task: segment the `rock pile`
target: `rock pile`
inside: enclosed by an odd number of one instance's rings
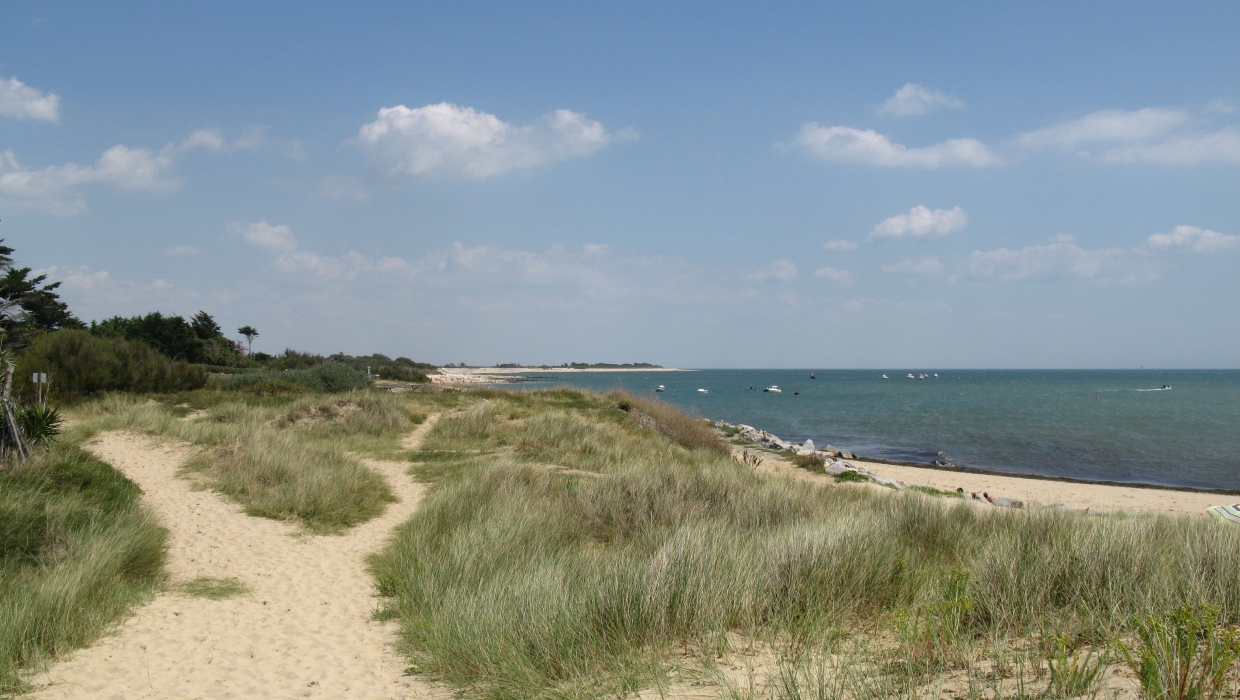
[[[723,421],[716,421],[713,426],[726,434],[731,434],[762,448],[781,452],[788,451],[802,457],[818,456],[822,459],[826,475],[837,476],[846,472],[852,472],[860,475],[875,483],[900,489],[906,488],[904,484],[896,480],[875,474],[864,467],[843,461],[856,459],[850,451],[838,449],[829,444],[819,450],[811,439],[799,444],[786,441],[766,431],[743,424],[734,425]]]

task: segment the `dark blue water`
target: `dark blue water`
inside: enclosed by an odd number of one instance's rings
[[[1204,488],[1240,489],[1240,371],[977,371],[937,370],[938,378],[906,379],[907,370],[870,371],[815,371],[817,378],[810,380],[810,370],[702,370],[691,372],[532,374],[557,379],[536,382],[526,386],[572,385],[601,390],[619,388],[654,396],[654,386],[667,385],[660,397],[696,415],[756,426],[795,441],[807,439],[886,460],[930,463],[942,453],[957,465],[1005,472]],[[762,387],[780,385],[783,394],[762,393]],[[1169,384],[1171,391],[1148,391]]]

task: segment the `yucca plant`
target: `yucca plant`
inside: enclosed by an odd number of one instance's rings
[[[32,445],[41,444],[45,445],[54,441],[61,432],[63,419],[58,409],[51,405],[32,403],[21,410],[18,416],[20,428],[26,439]]]

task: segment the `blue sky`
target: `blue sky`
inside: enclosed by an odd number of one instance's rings
[[[64,297],[84,320],[155,310],[187,314],[206,308],[229,329],[248,323],[261,330],[254,349],[402,355],[440,363],[643,361],[701,367],[1237,367],[1240,340],[1240,7],[1232,3],[987,3],[723,4],[95,3],[3,2],[0,6],[0,231],[22,262],[63,281]]]

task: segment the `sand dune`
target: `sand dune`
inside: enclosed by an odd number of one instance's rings
[[[166,593],[142,608],[112,635],[27,680],[38,687],[35,698],[305,698],[421,698],[442,695],[419,679],[403,675],[404,661],[394,650],[395,624],[383,625],[370,619],[376,605],[372,578],[365,569],[365,556],[381,547],[393,528],[411,516],[424,489],[409,478],[402,463],[369,461],[368,465],[385,474],[399,499],[381,516],[338,536],[304,536],[293,525],[245,515],[238,506],[175,475],[192,449],[187,446],[162,444],[132,433],[105,433],[89,448],[136,482],[170,531],[169,571],[174,583],[199,577],[236,578],[251,589],[247,595],[220,601]],[[414,446],[434,423],[433,417],[418,428],[406,446]]]

